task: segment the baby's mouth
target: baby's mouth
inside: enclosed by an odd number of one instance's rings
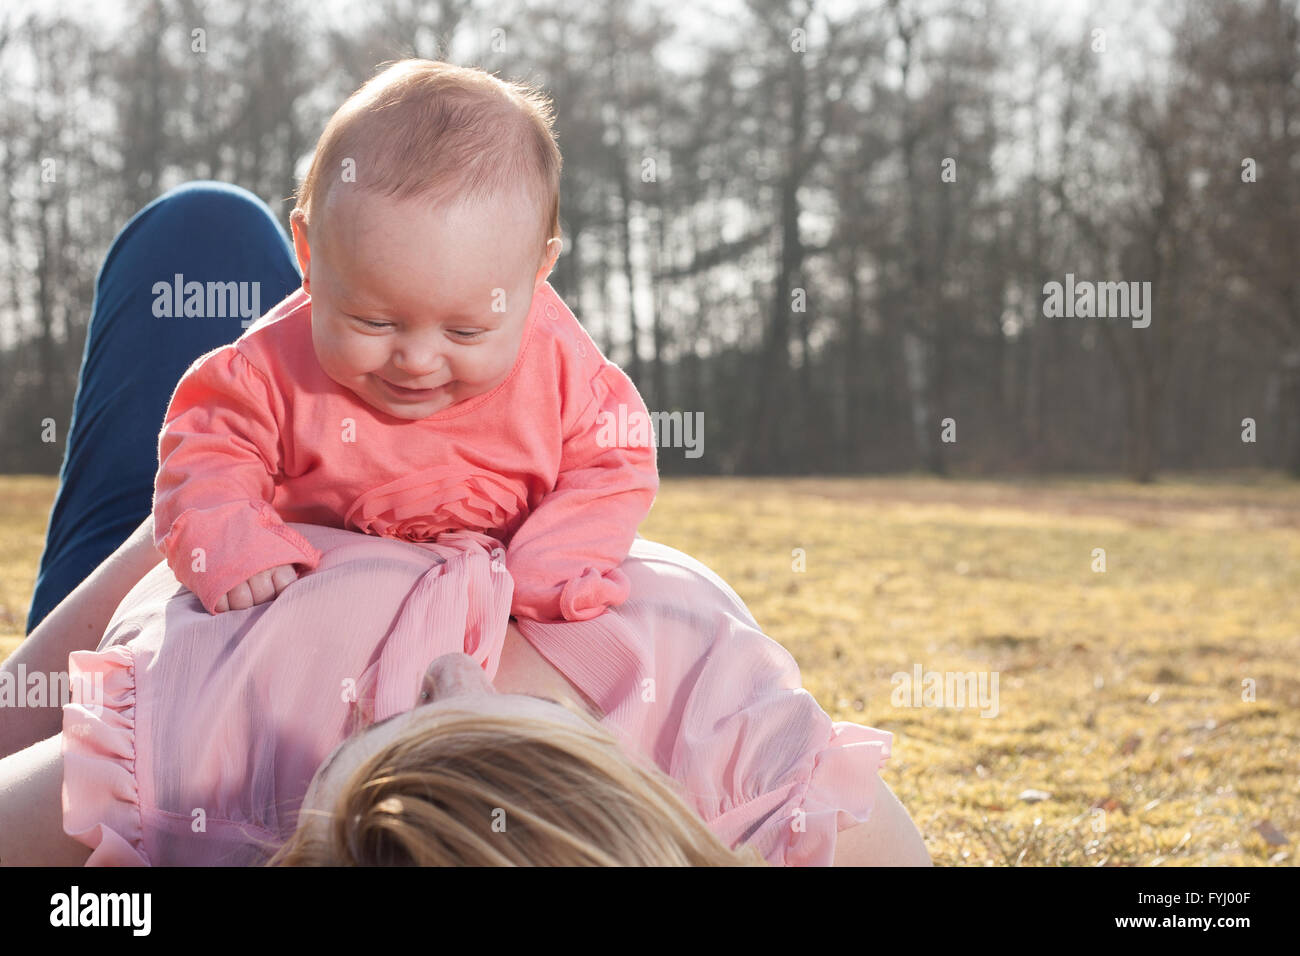
[[[414,389],[396,385],[385,379],[379,379],[390,392],[401,398],[421,400],[430,398],[451,383],[444,383],[439,386],[432,388]]]

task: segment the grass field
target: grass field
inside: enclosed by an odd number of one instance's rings
[[[800,664],[805,686],[833,717],[893,731],[896,745],[884,775],[920,827],[937,865],[1293,865],[1300,821],[1300,487],[1273,476],[1246,475],[1220,479],[1173,478],[1145,487],[1113,480],[943,481],[928,478],[666,480],[642,534],[692,554],[734,586],[767,634],[784,645]],[[5,492],[0,509],[0,657],[11,651],[21,635],[55,484],[54,478],[0,478]],[[894,706],[892,674],[925,671],[997,674],[998,714],[981,717],[981,708]],[[1105,550],[1105,572],[1094,570],[1096,548]],[[793,569],[800,548],[805,570]]]

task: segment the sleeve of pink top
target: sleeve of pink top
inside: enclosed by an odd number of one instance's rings
[[[892,733],[849,722],[834,722],[805,689],[795,660],[781,646],[734,616],[705,658],[682,717],[672,770],[715,833],[732,847],[742,842],[757,849],[770,864],[789,866],[831,866],[838,832],[870,818],[880,786],[879,770],[891,753]]]
[[[515,584],[511,615],[541,621],[586,621],[627,600],[631,586],[619,565],[626,559],[639,526],[651,507],[659,486],[655,446],[645,405],[631,380],[617,365],[607,362],[592,381],[593,395],[563,447],[560,470],[555,486],[515,532],[507,547],[506,564]],[[633,430],[640,414],[645,417],[641,434]],[[629,423],[620,435],[619,421]]]
[[[812,723],[829,725],[824,737],[812,742],[780,782],[770,781],[763,785],[768,789],[712,819],[711,827],[721,835],[734,836],[756,846],[770,863],[787,866],[832,866],[838,831],[866,821],[873,811],[881,781],[879,774],[883,762],[890,756],[892,733],[848,722],[833,722],[818,708],[821,720],[810,718]],[[767,767],[759,767],[758,776],[766,775]]]
[[[280,465],[280,434],[275,413],[281,402],[262,372],[254,367],[234,344],[203,356],[185,373],[173,394],[159,438],[159,471],[156,479],[153,508],[155,542],[179,581],[192,591],[210,614],[227,591],[260,572],[280,565],[295,565],[303,572],[316,569],[321,555],[307,540],[284,523],[270,503]]]

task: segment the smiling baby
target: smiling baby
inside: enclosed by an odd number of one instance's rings
[[[621,565],[659,487],[654,441],[612,443],[597,421],[649,415],[631,379],[604,357],[547,280],[561,248],[558,211],[561,162],[549,104],[539,92],[472,68],[410,59],[390,66],[351,96],[325,126],[290,219],[303,285],[233,342],[195,360],[172,395],[161,432],[154,500],[155,542],[175,574],[211,614],[266,603],[318,563],[322,555],[286,522],[313,523],[417,542],[463,530],[496,539],[515,586],[511,614],[541,621],[592,619],[629,596]]]

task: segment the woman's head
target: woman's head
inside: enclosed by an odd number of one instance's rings
[[[762,858],[751,847],[730,851],[679,797],[671,780],[654,768],[635,763],[600,724],[574,706],[521,694],[497,694],[469,656],[458,654],[438,658],[424,678],[419,706],[377,725],[342,745],[312,781],[295,834],[270,862],[274,865],[763,865]]]

